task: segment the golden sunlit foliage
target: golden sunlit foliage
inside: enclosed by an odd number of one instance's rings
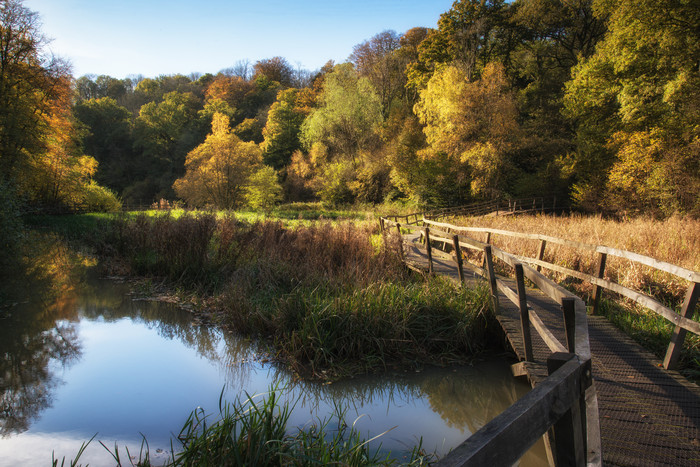
[[[212,122],[212,132],[203,143],[189,153],[185,164],[186,172],[184,176],[175,181],[174,188],[178,195],[194,206],[215,206],[228,209],[236,207],[242,203],[245,189],[250,177],[262,162],[262,152],[256,143],[242,141],[230,130],[228,117],[222,114],[215,113]]]

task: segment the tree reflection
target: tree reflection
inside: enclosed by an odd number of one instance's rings
[[[19,305],[15,302],[3,304],[0,313],[0,434],[4,436],[26,430],[37,415],[52,404],[52,389],[60,383],[50,369],[52,361],[66,367],[80,357],[80,347],[75,324],[75,312],[71,304],[74,300],[75,283],[79,282],[80,270],[77,266],[85,263],[85,258],[75,254],[59,242],[49,237],[30,243],[32,261],[26,261],[24,265],[5,286],[9,289],[3,296],[18,300],[20,293],[32,299]]]
[[[54,391],[62,382],[53,369],[70,366],[81,358],[81,344],[77,325],[81,319],[111,322],[128,319],[154,330],[165,339],[178,341],[204,358],[217,364],[228,381],[245,380],[248,367],[240,364],[251,360],[257,352],[253,343],[222,332],[218,328],[192,325],[192,314],[171,303],[132,300],[129,284],[97,279],[92,268],[93,260],[71,249],[57,238],[46,235],[37,235],[30,241],[23,269],[13,273],[14,279],[4,284],[4,290],[1,296],[7,299],[0,304],[0,434],[4,437],[27,430],[42,411],[50,407]]]

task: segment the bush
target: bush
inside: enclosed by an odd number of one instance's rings
[[[121,210],[122,204],[116,195],[110,190],[97,184],[92,180],[85,188],[84,201],[89,212],[117,212]]]

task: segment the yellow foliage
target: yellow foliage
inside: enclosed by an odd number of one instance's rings
[[[215,113],[212,120],[212,132],[203,143],[189,153],[185,162],[186,172],[183,177],[175,181],[173,187],[178,195],[194,206],[211,205],[228,209],[238,206],[243,200],[244,191],[250,177],[262,162],[262,153],[258,145],[252,142],[244,142],[231,132],[228,117],[219,113]]]

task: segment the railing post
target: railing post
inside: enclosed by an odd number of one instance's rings
[[[541,261],[543,259],[546,246],[546,241],[544,240],[540,240],[540,243],[537,255],[537,259]],[[537,271],[540,272],[541,270],[541,266],[537,264]]]
[[[497,313],[499,309],[498,296],[498,292],[496,278],[493,264],[493,260],[491,247],[492,246],[488,245],[484,247],[485,264],[489,281],[491,292],[492,300],[494,308],[494,312]]]
[[[530,328],[529,311],[527,304],[526,292],[524,282],[524,275],[522,263],[516,263],[515,268],[517,289],[519,300],[519,304],[521,327],[521,331],[523,338],[525,356],[525,360],[530,362],[534,361]]]
[[[566,334],[567,348],[570,353],[575,354],[575,299],[570,297],[562,298],[562,307],[565,331]]]
[[[585,391],[582,391],[581,396],[578,401],[574,401],[570,407],[552,428],[554,435],[554,449],[555,465],[560,466],[585,466],[587,461],[586,418],[582,416],[585,412]],[[551,355],[547,361],[548,374],[551,375],[564,364],[576,356],[570,353],[556,352]],[[583,387],[583,379],[588,377],[589,370],[584,370],[581,376]]]
[[[425,241],[427,257],[428,257],[429,274],[433,274],[432,248],[430,242],[430,236],[429,229],[427,226],[424,230],[425,236]]]
[[[405,262],[405,257],[403,247],[403,237],[401,231],[401,224],[397,222],[396,225],[397,230],[399,238],[399,243],[401,260]]]
[[[380,228],[380,232],[383,233],[384,233],[384,218],[382,217],[381,216],[379,220]]]
[[[491,236],[491,232],[487,232],[486,241],[483,243],[490,244]],[[482,264],[482,268],[486,269],[486,258],[485,254],[483,260]]]
[[[665,369],[675,369],[682,349],[686,333],[686,330],[678,325],[676,325],[673,332],[663,363]],[[681,316],[690,319],[693,314],[700,295],[700,283],[691,283],[687,290],[681,311]]]
[[[607,255],[608,254],[600,252],[598,258],[596,270],[596,277],[603,280],[606,265]],[[595,284],[593,291],[593,295],[594,301],[592,313],[593,315],[597,314],[599,310],[599,306],[603,288]]]
[[[453,243],[458,271],[460,281],[460,285],[464,283],[463,262],[461,251],[461,248],[459,244],[459,235],[453,235]]]

